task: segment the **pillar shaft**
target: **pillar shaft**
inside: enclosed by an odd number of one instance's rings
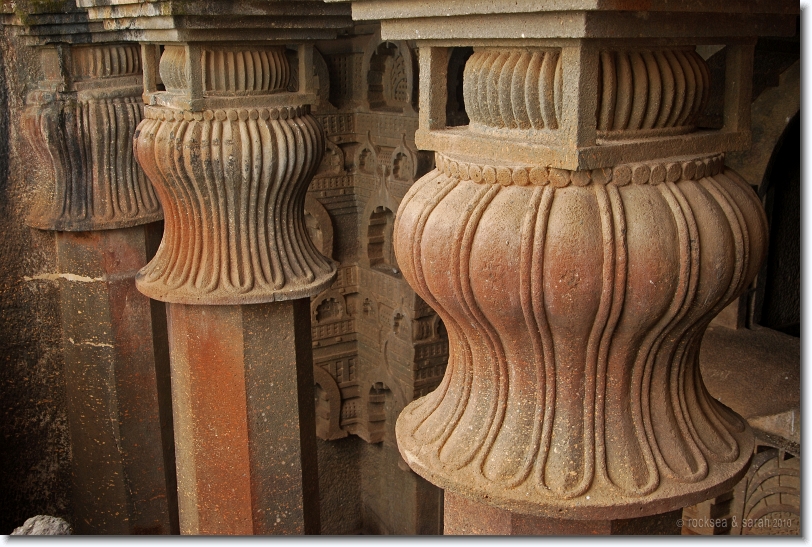
[[[510,535],[525,536],[532,535],[555,536],[624,535],[680,535],[682,510],[678,509],[666,513],[619,520],[578,520],[541,517],[523,514],[501,509],[458,496],[446,491],[444,503],[444,535]]]
[[[100,44],[82,44],[90,32],[80,25],[62,24],[73,19],[62,13],[48,17],[48,32],[34,30],[41,14],[31,16],[23,30],[39,56],[42,78],[28,95],[23,120],[25,133],[41,161],[45,177],[35,178],[33,207],[26,220],[31,227],[55,231],[58,271],[50,276],[59,281],[69,427],[71,432],[73,529],[77,533],[124,534],[166,534],[178,531],[171,406],[164,309],[135,290],[135,274],[154,255],[160,236],[161,209],[155,193],[134,158],[131,145],[135,128],[142,118],[143,106],[140,95],[142,75],[138,46],[115,42],[116,35],[94,31]]]
[[[319,532],[318,479],[315,440],[315,417],[312,401],[301,400],[312,392],[312,352],[310,345],[308,301],[300,299],[287,302],[238,306],[195,306],[169,303],[170,340],[178,462],[179,503],[183,534],[312,534]]]
[[[171,15],[172,29],[157,28],[141,2],[121,2],[113,8],[89,0],[91,19],[127,18],[129,28],[140,29],[146,111],[134,138],[135,155],[152,183],[165,213],[164,237],[154,259],[139,272],[136,281],[140,292],[167,303],[176,440],[181,533],[190,534],[310,534],[319,532],[318,492],[309,297],[325,289],[335,279],[336,265],[319,253],[306,232],[303,209],[306,189],[323,155],[324,131],[308,110],[314,99],[311,39],[335,36],[335,28],[345,24],[344,9],[310,6],[301,13],[293,2],[234,8],[227,17],[189,14],[208,13],[205,1],[166,5],[160,16]]]
[[[168,353],[163,306],[150,300],[135,289],[134,275],[153,253],[159,237],[159,226],[147,225],[94,232],[57,232],[57,247],[69,426],[71,430],[74,532],[84,534],[166,534],[178,531]]]
[[[319,534],[318,477],[316,466],[312,357],[308,296],[323,290],[335,278],[336,265],[320,255],[306,233],[303,208],[306,188],[323,154],[323,132],[309,112],[306,94],[288,92],[291,69],[284,47],[249,44],[229,45],[167,44],[157,68],[168,91],[151,94],[145,119],[139,126],[135,153],[154,185],[166,212],[164,239],[154,259],[137,274],[138,290],[168,304],[174,417],[178,420],[176,440],[181,532],[187,534]],[[234,95],[248,88],[247,97]]]

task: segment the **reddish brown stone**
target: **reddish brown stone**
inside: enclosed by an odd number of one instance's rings
[[[183,534],[310,534],[319,532],[318,490],[312,388],[313,384],[307,301],[298,300],[290,302],[239,306],[209,306],[169,305],[170,345],[172,356],[172,377],[178,469],[179,505]]]
[[[164,309],[135,290],[134,275],[153,252],[159,226],[149,225],[130,228],[89,232],[57,232],[57,248],[60,273],[52,275],[59,279],[69,423],[73,456],[73,501],[75,509],[74,530],[80,534],[160,534],[177,533],[177,507],[169,377],[169,357],[165,337]]]

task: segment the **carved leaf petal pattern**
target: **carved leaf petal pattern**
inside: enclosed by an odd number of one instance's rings
[[[74,102],[61,99],[29,107],[25,115],[24,126],[29,140],[42,161],[53,168],[53,185],[47,196],[39,200],[28,220],[30,225],[45,229],[74,231],[126,227],[159,220],[162,216],[160,205],[151,185],[136,162],[132,150],[132,137],[142,118],[142,104],[139,96]]]
[[[709,321],[750,284],[763,260],[767,233],[766,219],[755,194],[737,174],[729,169],[699,179],[638,185],[534,186],[479,184],[435,170],[416,183],[402,201],[395,227],[396,256],[404,276],[419,295],[438,312],[448,330],[451,358],[439,389],[407,406],[396,423],[399,448],[410,466],[433,483],[504,508],[530,514],[590,518],[613,511],[617,519],[639,515],[639,507],[662,511],[678,508],[694,493],[729,487],[744,471],[754,441],[741,419],[706,393],[697,362],[701,338]]]
[[[251,110],[224,110],[190,113],[150,107],[136,137],[136,156],[155,186],[165,212],[165,233],[155,258],[140,271],[136,279],[139,290],[155,299],[176,303],[243,304],[302,298],[318,293],[333,280],[336,270],[334,263],[320,254],[307,235],[303,211],[306,189],[323,154],[324,140],[321,128],[305,107]]]

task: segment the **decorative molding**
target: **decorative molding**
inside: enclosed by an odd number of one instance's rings
[[[664,160],[626,164],[606,168],[578,171],[536,166],[496,166],[458,160],[437,152],[435,158],[437,169],[447,176],[464,181],[470,180],[478,184],[499,184],[503,186],[517,185],[522,186],[545,186],[549,184],[560,189],[569,185],[586,186],[592,184],[622,186],[632,183],[657,185],[666,182],[675,182],[687,180],[699,180],[707,176],[715,176],[724,170],[724,154],[714,154],[703,157],[671,158]]]
[[[309,105],[295,105],[288,106],[265,108],[238,108],[208,109],[196,112],[149,106],[145,107],[145,119],[161,121],[190,121],[245,121],[250,120],[255,121],[259,119],[266,121],[287,120],[310,115]]]

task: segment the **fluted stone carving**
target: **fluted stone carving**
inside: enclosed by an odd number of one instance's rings
[[[743,420],[709,396],[699,376],[698,349],[707,323],[752,282],[764,257],[768,227],[757,196],[735,172],[724,167],[721,153],[672,157],[577,170],[500,158],[480,160],[472,148],[436,153],[437,168],[415,184],[403,200],[395,226],[395,251],[404,277],[441,316],[448,329],[451,352],[447,372],[439,389],[406,407],[397,424],[398,445],[408,465],[435,484],[459,494],[520,513],[568,518],[627,518],[680,508],[682,501],[732,483],[745,470],[753,438]],[[660,51],[599,51],[599,105],[595,118],[598,134],[630,136],[690,131],[708,94],[707,69],[691,47]],[[555,130],[561,118],[561,51],[482,48],[469,57],[465,70],[466,107],[473,132]]]
[[[600,89],[597,117],[597,128],[602,137],[619,136],[618,132],[643,131],[650,135],[685,133],[695,128],[697,118],[708,99],[710,74],[706,62],[691,48],[669,48],[649,50],[605,50],[600,52],[599,76],[597,85]],[[563,78],[560,48],[479,48],[465,65],[464,80],[465,105],[473,128],[498,128],[543,130],[559,129],[563,100]]]
[[[641,502],[652,505],[724,482],[745,465],[752,440],[741,419],[710,397],[701,382],[697,359],[700,339],[708,322],[750,283],[763,259],[767,226],[759,201],[744,181],[714,157],[702,177],[689,167],[675,180],[629,182],[626,165],[614,168],[615,175],[564,186],[543,180],[529,186],[463,178],[451,160],[438,157],[439,168],[419,181],[404,199],[395,227],[397,262],[416,291],[439,312],[448,328],[451,350],[448,372],[438,390],[407,407],[397,423],[400,448],[409,465],[438,485],[521,512],[590,519],[609,507],[617,515],[635,516]]]
[[[202,62],[204,73],[203,89],[205,94],[230,96],[273,93],[287,90],[291,69],[283,46],[254,47],[249,50],[240,47],[228,48],[220,47],[203,49]],[[160,74],[168,92],[175,93],[184,92],[189,76],[186,70],[186,49],[180,45],[172,45],[166,47],[160,63]]]
[[[792,31],[790,17],[749,14],[720,32],[729,37],[724,86],[724,127],[718,131],[698,130],[697,123],[711,93],[710,70],[693,45],[719,30],[709,21],[683,26],[693,7],[660,7],[656,15],[601,7],[569,11],[546,5],[410,6],[374,1],[353,4],[355,18],[382,18],[382,36],[418,40],[422,76],[417,147],[436,151],[436,169],[415,183],[401,203],[394,226],[395,254],[404,278],[439,315],[448,331],[450,357],[443,381],[435,391],[405,407],[395,431],[402,456],[413,470],[446,491],[446,533],[506,533],[548,533],[556,529],[595,533],[588,523],[552,526],[550,518],[609,521],[666,513],[726,490],[744,474],[752,452],[753,435],[744,421],[706,392],[698,364],[699,346],[708,322],[752,283],[766,252],[767,225],[759,199],[743,179],[724,165],[723,152],[749,146],[748,106],[753,46],[740,40],[758,29]],[[463,73],[466,126],[447,126],[449,60],[472,45]]]
[[[139,290],[154,298],[175,303],[245,304],[302,298],[323,290],[335,278],[336,266],[320,254],[307,234],[304,217],[304,202],[307,186],[323,156],[324,140],[322,128],[297,96],[286,92],[290,69],[283,47],[217,48],[203,49],[200,59],[204,96],[238,102],[216,104],[220,107],[191,112],[166,106],[147,106],[145,119],[139,127],[135,145],[139,161],[152,180],[165,209],[165,235],[155,258],[140,272],[137,281]],[[188,80],[185,48],[181,46],[166,47],[160,63],[160,73],[169,93],[182,94]],[[256,100],[262,97],[281,97],[280,106],[264,106]]]
[[[648,130],[649,135],[684,133],[695,129],[696,121],[709,97],[710,73],[705,61],[693,48],[677,49],[670,48],[638,51],[601,51],[600,56],[600,86],[601,90],[597,115],[599,132],[642,131]]]
[[[561,110],[562,79],[560,49],[490,49],[475,51],[465,66],[463,88],[466,110],[473,125],[527,129],[557,129]]]
[[[44,80],[37,89],[29,94],[24,124],[28,138],[44,164],[51,167],[53,174],[41,191],[28,220],[29,225],[42,229],[75,231],[119,228],[152,222],[162,217],[160,205],[152,187],[133,157],[132,137],[143,116],[143,104],[141,100],[141,65],[139,47],[129,44],[104,44],[54,48],[49,48],[41,54],[46,57],[59,57],[61,63],[71,66],[67,88],[57,80]]]

